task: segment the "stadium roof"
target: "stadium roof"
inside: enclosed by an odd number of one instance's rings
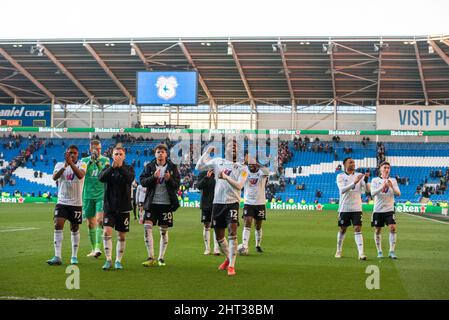
[[[353,105],[373,106],[378,101],[382,104],[449,104],[449,36],[431,37],[412,37],[320,37],[298,38],[289,37],[271,38],[171,38],[48,40],[0,40],[0,103],[40,103],[83,104],[92,99],[94,104],[127,104],[135,99],[136,72],[144,70],[198,70],[200,77],[199,104],[243,104],[306,105],[327,104],[336,101],[341,105]]]

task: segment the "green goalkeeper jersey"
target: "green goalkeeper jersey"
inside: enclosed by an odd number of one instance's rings
[[[103,168],[108,164],[111,164],[108,158],[100,155],[96,161],[93,161],[90,156],[81,159],[81,161],[87,165],[86,176],[85,174],[83,193],[83,200],[94,199],[103,199],[104,195],[104,191],[105,187],[103,183],[99,181],[98,177]]]

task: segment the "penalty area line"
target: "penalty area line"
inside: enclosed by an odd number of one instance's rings
[[[444,224],[449,225],[449,223],[447,222],[442,221],[435,219],[425,217],[413,214],[407,213],[407,216],[410,216],[422,219],[431,221]]]
[[[67,299],[55,298],[37,297],[26,297],[8,296],[0,296],[0,300],[74,300],[72,299]]]
[[[37,230],[40,228],[29,227],[31,228],[22,228],[8,229],[0,230],[0,234],[2,232],[11,232],[24,231],[33,230]]]

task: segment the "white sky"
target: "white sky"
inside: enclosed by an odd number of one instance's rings
[[[228,0],[224,1],[204,0],[161,0],[157,1],[141,0],[72,0],[0,0],[0,39],[86,38],[178,37],[276,36],[341,36],[434,35],[449,34],[449,0],[371,0],[311,0],[307,1],[267,0]]]

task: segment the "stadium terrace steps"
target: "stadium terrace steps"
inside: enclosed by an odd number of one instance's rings
[[[5,192],[12,194],[17,190],[21,190],[22,194],[28,193],[30,194],[34,193],[37,197],[40,191],[42,193],[47,192],[51,192],[52,195],[55,195],[57,191],[57,188],[55,187],[48,186],[34,182],[28,181],[28,180],[17,177],[15,177],[16,183],[17,184],[13,186],[7,185],[0,191]]]
[[[43,185],[56,188],[56,184],[54,180],[52,179],[52,175],[44,172],[42,178],[36,178],[34,177],[34,173],[36,170],[28,168],[20,167],[14,171],[13,176],[15,176],[26,180],[30,182],[32,182]]]
[[[393,156],[391,157],[386,157],[387,159],[393,167],[409,167],[442,168],[449,167],[449,157],[405,157]],[[314,164],[307,166],[302,166],[302,170],[301,174],[293,174],[293,167],[285,167],[285,177],[308,176],[313,174],[334,173],[338,165],[343,163],[340,161],[332,161],[334,162],[329,162]],[[376,168],[376,158],[366,158],[362,159],[355,159],[356,167],[365,168]]]
[[[284,192],[276,192],[276,196],[280,195],[282,200],[293,199],[297,201],[304,200],[308,202],[314,202],[316,189],[321,189],[322,195],[320,201],[327,202],[331,199],[339,197],[335,182],[336,174],[335,170],[345,157],[350,156],[355,159],[357,167],[374,169],[377,165],[376,156],[376,142],[371,142],[366,146],[362,146],[360,142],[350,142],[346,141],[338,143],[322,141],[324,144],[328,143],[336,150],[339,161],[335,161],[333,153],[305,151],[295,151],[293,142],[289,142],[289,148],[293,153],[292,159],[284,165],[287,180],[292,178],[296,180],[296,184],[306,183],[306,190],[296,190],[294,186],[287,181]],[[411,143],[385,142],[386,152],[386,159],[393,165],[392,176],[409,177],[409,185],[400,185],[402,194],[397,200],[402,202],[409,201],[417,202],[421,196],[415,194],[417,186],[427,180],[427,184],[439,183],[439,179],[430,178],[430,171],[442,169],[444,173],[449,164],[449,143]],[[64,145],[62,145],[62,139],[46,139],[46,143],[53,142],[55,146],[46,148],[48,164],[37,160],[34,167],[29,161],[26,168],[18,168],[14,175],[16,179],[16,186],[6,186],[4,191],[20,190],[24,192],[56,192],[56,187],[51,178],[54,166],[52,160],[62,161],[65,148],[71,144],[77,145],[81,154],[89,150],[89,139],[64,139]],[[128,164],[135,160],[140,160],[141,166],[135,168],[137,181],[146,162],[155,159],[151,151],[159,141],[130,143],[123,143],[129,151],[126,157]],[[9,161],[18,155],[20,151],[28,146],[28,140],[24,139],[20,147],[12,150],[4,149],[0,143],[0,149],[4,154],[5,161]],[[103,150],[116,143],[114,139],[102,139]],[[200,193],[196,192],[188,192],[188,200],[199,200]],[[432,195],[431,200],[447,200],[447,193],[443,195]],[[293,167],[302,166],[302,174],[293,174]],[[32,155],[38,160],[44,149],[40,148]],[[34,171],[42,171],[44,174],[43,178],[34,178]],[[344,153],[344,148],[352,148],[352,153],[348,154]],[[145,148],[150,150],[149,156],[145,157],[143,153]],[[141,151],[140,155],[135,154],[137,150]],[[252,146],[251,151],[255,151]]]
[[[435,157],[433,152],[433,156],[386,156],[386,160],[390,162],[392,166],[420,167],[449,167],[449,156],[443,157],[444,156]]]
[[[0,166],[0,170],[6,168],[9,164],[9,162],[5,160],[3,160],[3,165]]]

